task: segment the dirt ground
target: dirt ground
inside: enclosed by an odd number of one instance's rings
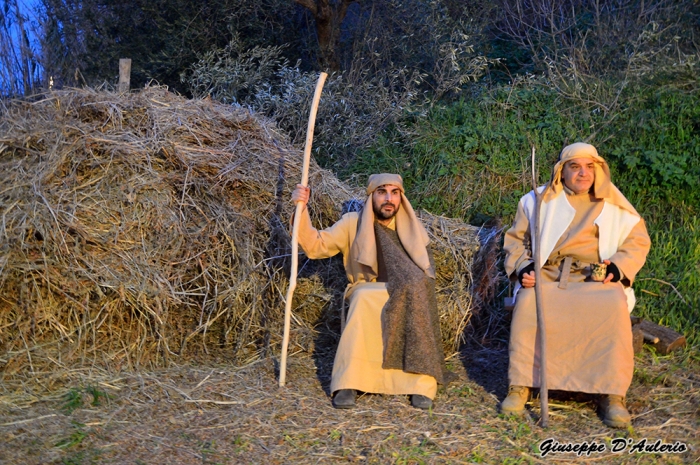
[[[477,347],[451,359],[451,368],[460,375],[460,380],[439,391],[433,411],[423,412],[411,407],[406,396],[362,395],[354,410],[334,410],[328,393],[332,353],[302,352],[290,355],[286,387],[278,388],[275,358],[269,357],[235,370],[222,362],[191,363],[154,372],[114,373],[85,369],[40,373],[26,379],[5,379],[0,386],[0,464],[89,464],[93,463],[180,464],[398,463],[468,463],[507,464],[552,462],[571,463],[698,463],[700,456],[700,356],[694,349],[661,358],[647,350],[637,357],[637,367],[627,403],[633,416],[633,428],[617,431],[602,425],[592,397],[550,393],[550,428],[538,427],[539,406],[536,399],[524,418],[505,418],[496,409],[506,390],[507,350]],[[560,444],[592,444],[605,450],[579,455],[555,450],[542,458],[543,441],[550,438]],[[670,453],[656,453],[663,444],[675,450]],[[610,452],[614,443],[625,448],[619,453]]]

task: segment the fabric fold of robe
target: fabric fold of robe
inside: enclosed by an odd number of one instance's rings
[[[545,325],[547,332],[547,389],[598,394],[612,394],[624,396],[633,378],[634,364],[631,324],[623,288],[620,283],[570,282],[566,289],[561,289],[558,282],[544,282],[542,286],[545,314]],[[508,377],[511,385],[540,387],[540,357],[534,288],[525,288],[519,292],[512,320],[509,353],[510,360]]]

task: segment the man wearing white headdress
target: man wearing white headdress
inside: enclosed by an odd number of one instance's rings
[[[608,165],[593,146],[585,143],[575,143],[563,149],[553,170],[551,181],[538,189],[543,193],[540,214],[540,246],[543,306],[547,349],[547,385],[549,389],[599,394],[603,421],[611,427],[625,427],[630,424],[630,416],[625,406],[624,397],[633,377],[634,359],[630,316],[635,300],[631,284],[644,263],[650,247],[650,240],[643,220],[635,209],[611,181]],[[532,191],[520,200],[513,226],[506,233],[504,243],[506,272],[516,283],[516,303],[512,320],[509,353],[509,394],[500,406],[504,413],[523,413],[531,388],[540,386],[540,359],[534,290],[533,233],[530,219],[534,217],[535,197]],[[607,264],[606,276],[602,282],[591,281],[591,264]]]
[[[435,274],[427,233],[404,194],[403,182],[400,175],[383,173],[370,176],[366,192],[368,197],[361,211],[348,213],[332,226],[320,231],[313,227],[307,207],[303,209],[299,230],[299,245],[310,259],[328,258],[341,252],[349,284],[345,295],[350,307],[336,354],[332,371],[331,392],[335,394],[332,404],[337,408],[352,408],[355,404],[357,392],[403,395],[410,395],[412,406],[423,409],[431,408],[439,383],[445,382],[445,365],[434,286]],[[292,201],[308,203],[310,189],[298,184],[292,195]]]

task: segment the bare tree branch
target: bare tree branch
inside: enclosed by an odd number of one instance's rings
[[[317,7],[316,2],[313,1],[315,0],[292,0],[296,3],[304,7],[310,11],[314,16],[317,14]]]

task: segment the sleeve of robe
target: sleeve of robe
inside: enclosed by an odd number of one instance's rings
[[[506,257],[504,266],[507,274],[512,279],[516,279],[518,272],[533,262],[531,254],[530,241],[530,228],[529,219],[526,214],[521,200],[519,203],[513,225],[506,233],[504,239],[504,250],[506,253]]]
[[[332,257],[339,253],[346,255],[350,246],[349,229],[352,222],[349,218],[349,214],[344,215],[341,219],[329,228],[322,230],[318,230],[313,227],[308,210],[304,209],[300,220],[298,241],[302,249],[308,258],[313,259],[320,259]]]
[[[608,259],[619,268],[625,278],[629,281],[629,285],[632,284],[636,275],[645,263],[646,257],[650,249],[651,242],[643,219],[642,218],[632,230],[617,251]]]

